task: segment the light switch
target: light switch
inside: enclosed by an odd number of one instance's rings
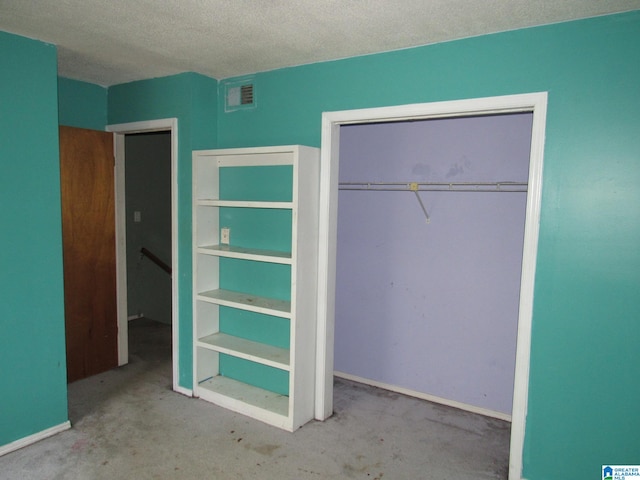
[[[136,223],[140,223],[141,221],[141,212],[139,211],[134,211],[134,222]]]

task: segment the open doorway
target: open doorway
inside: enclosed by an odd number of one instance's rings
[[[171,136],[169,131],[125,134],[125,195],[126,229],[127,285],[127,316],[129,321],[141,318],[171,325]]]
[[[333,359],[335,318],[336,255],[340,129],[342,125],[397,121],[528,112],[533,114],[522,264],[517,333],[509,467],[510,478],[519,478],[521,472],[527,407],[532,310],[539,224],[544,138],[547,97],[546,93],[529,94],[357,110],[338,112],[327,112],[323,113],[320,204],[320,228],[318,326],[316,405],[316,418],[323,419],[331,415],[333,408]]]
[[[115,183],[116,197],[116,238],[119,345],[119,365],[127,363],[129,356],[129,319],[143,317],[171,324],[172,380],[174,390],[182,391],[178,384],[178,354],[177,350],[179,326],[177,290],[177,119],[164,119],[107,126],[107,130],[114,133],[116,165]],[[142,154],[146,150],[158,148],[168,154],[169,164],[158,168],[165,173],[149,171],[154,154]],[[127,155],[136,155],[134,176],[130,179],[127,175],[128,162]],[[153,212],[154,203],[168,204],[168,212]],[[168,191],[162,186],[148,184],[150,177],[158,177],[153,180],[166,185],[168,175]],[[147,188],[163,188],[165,192],[151,192]],[[147,221],[151,228],[141,228]],[[128,236],[133,241],[128,245]]]
[[[157,361],[171,361],[171,326],[172,320],[171,287],[172,268],[171,261],[171,133],[166,131],[125,134],[125,177],[126,245],[128,342],[130,362],[151,357]]]

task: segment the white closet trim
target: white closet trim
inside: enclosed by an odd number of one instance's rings
[[[329,418],[333,410],[333,367],[337,217],[339,149],[340,126],[344,125],[422,119],[445,118],[524,112],[533,112],[533,119],[527,197],[519,312],[510,455],[509,478],[513,480],[521,478],[526,423],[529,377],[530,348],[535,274],[538,243],[541,201],[543,160],[546,120],[547,92],[439,102],[322,113],[322,120],[319,239],[318,304],[318,342],[316,360],[316,419]]]

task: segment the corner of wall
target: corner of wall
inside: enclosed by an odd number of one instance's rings
[[[58,77],[58,104],[59,112],[58,116],[60,125],[104,131],[107,124],[108,89],[99,85],[63,77]]]
[[[199,74],[194,73],[192,79],[192,103],[191,108],[192,112],[193,124],[192,140],[194,150],[201,149],[216,148],[218,141],[218,95],[219,83],[216,79]]]

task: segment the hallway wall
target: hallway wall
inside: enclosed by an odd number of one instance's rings
[[[141,314],[146,318],[168,324],[172,322],[171,313],[171,276],[148,258],[141,255],[143,246],[171,267],[172,260],[171,235],[171,135],[168,131],[129,135],[125,137],[126,214],[127,250],[127,297],[128,317]],[[140,221],[136,222],[134,216],[136,211],[140,213]]]

